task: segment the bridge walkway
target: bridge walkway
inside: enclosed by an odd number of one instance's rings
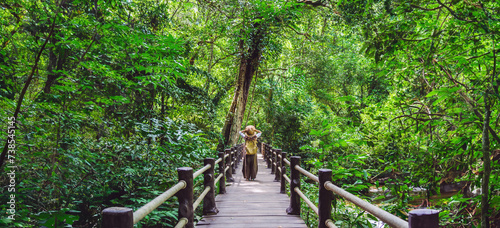
[[[271,173],[271,169],[266,168],[266,164],[263,158],[262,154],[258,154],[258,173],[255,181],[246,181],[243,177],[241,170],[241,164],[233,176],[236,182],[229,182],[231,185],[226,187],[226,194],[220,194],[216,196],[216,205],[220,212],[216,215],[205,215],[202,220],[197,223],[196,227],[201,228],[305,228],[307,227],[303,220],[299,216],[293,215],[288,215],[285,210],[289,205],[290,200],[286,194],[280,194],[280,182],[274,182],[275,175]]]

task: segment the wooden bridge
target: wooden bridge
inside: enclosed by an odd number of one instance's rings
[[[331,219],[332,203],[335,194],[354,204],[373,215],[391,227],[404,228],[439,228],[439,211],[428,209],[419,209],[408,212],[408,222],[367,202],[336,186],[332,182],[332,171],[327,169],[321,169],[317,176],[300,167],[300,157],[292,155],[288,161],[287,153],[263,143],[261,148],[262,154],[258,155],[259,172],[255,181],[244,181],[238,165],[241,159],[242,146],[238,145],[219,153],[219,159],[209,158],[204,159],[204,167],[194,172],[192,168],[188,167],[178,168],[179,182],[151,201],[134,212],[131,208],[113,207],[104,209],[102,213],[102,228],[131,228],[151,212],[171,197],[176,196],[179,203],[178,214],[178,222],[174,228],[195,228],[194,212],[203,201],[203,218],[197,223],[195,227],[206,228],[238,227],[251,228],[267,228],[278,227],[303,228],[308,227],[300,217],[302,199],[318,216],[318,227],[337,228]],[[318,183],[319,202],[318,206],[311,202],[300,190],[301,174]],[[204,190],[195,201],[193,194],[193,179],[203,174]],[[218,183],[218,196],[214,193]],[[218,176],[215,175],[215,168],[217,164]]]
[[[259,171],[257,177],[254,181],[248,181],[244,180],[241,169],[237,169],[234,178],[234,182],[229,185],[226,189],[226,194],[219,194],[215,200],[219,213],[215,215],[207,215],[195,226],[202,228],[237,228],[241,227],[248,228],[270,228],[274,227],[291,228],[306,228],[304,221],[297,215],[288,215],[285,210],[289,205],[289,199],[287,195],[279,193],[280,183],[274,181],[275,175],[271,173],[271,169],[267,169],[263,157],[260,153],[258,156]]]

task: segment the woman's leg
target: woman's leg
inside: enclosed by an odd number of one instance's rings
[[[242,172],[243,176],[247,181],[249,178],[247,174],[247,172],[248,168],[246,163],[247,159],[246,156],[243,156]]]
[[[252,155],[252,158],[248,160],[251,160],[251,177],[250,177],[252,180],[256,178],[257,172],[258,170],[257,155]]]

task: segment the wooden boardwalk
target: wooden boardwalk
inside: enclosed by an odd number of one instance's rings
[[[267,168],[261,154],[258,154],[258,173],[255,181],[247,181],[243,178],[241,170],[241,162],[236,174],[232,174],[236,182],[228,182],[232,185],[226,187],[227,194],[220,194],[216,196],[216,202],[219,213],[216,215],[208,215],[203,217],[203,219],[195,226],[201,228],[306,228],[306,225],[300,216],[288,215],[285,210],[289,205],[289,199],[287,194],[279,194],[280,185],[279,182],[273,182],[275,174],[270,174],[271,170]]]

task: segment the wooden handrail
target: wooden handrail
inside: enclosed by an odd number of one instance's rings
[[[206,165],[194,173],[193,174],[193,178],[195,178],[202,174],[203,173],[207,170],[211,168],[211,165]]]
[[[335,226],[334,222],[330,219],[328,219],[325,221],[325,225],[329,228],[337,228],[339,227]]]
[[[174,228],[181,228],[186,227],[184,226],[188,223],[188,219],[184,217],[180,219],[179,220],[179,221]]]
[[[336,186],[329,181],[324,184],[324,187],[333,192],[347,200],[353,203],[364,210],[375,216],[387,224],[392,227],[401,228],[406,228],[409,226],[407,221],[405,221],[398,217],[383,210],[376,206],[371,204]]]
[[[238,158],[241,152],[241,144],[230,149],[226,149],[227,153],[221,152],[218,155],[219,159],[207,158],[204,161],[204,166],[193,173],[193,169],[189,167],[178,168],[179,182],[134,212],[130,208],[120,207],[114,207],[103,209],[102,227],[116,227],[131,228],[146,216],[162,204],[176,194],[180,205],[179,206],[178,214],[179,220],[175,227],[180,228],[185,227],[190,228],[194,228],[194,211],[203,201],[203,215],[219,213],[215,203],[215,184],[219,182],[219,194],[225,194],[225,181],[234,181],[231,174],[234,172],[239,160]],[[193,180],[202,174],[204,177],[204,190],[197,199],[193,203]],[[214,165],[219,164],[219,175],[215,179],[214,170]]]
[[[277,153],[278,149],[274,149],[265,143],[266,153],[266,157],[271,160],[267,163],[272,165],[272,173],[277,172],[282,172],[279,176],[281,180],[280,192],[285,194],[286,182],[290,183],[290,189],[294,189],[290,193],[290,206],[286,209],[287,213],[296,215],[300,214],[300,199],[303,199],[306,204],[319,216],[319,220],[318,227],[323,228],[323,227],[336,228],[331,218],[331,203],[333,199],[333,192],[373,215],[390,226],[398,228],[437,228],[439,225],[438,217],[439,211],[428,209],[418,209],[409,212],[409,220],[408,222],[373,205],[334,185],[331,180],[332,172],[330,169],[319,169],[319,177],[300,167],[300,156],[292,156],[290,162],[286,157],[286,152]],[[300,191],[300,173],[319,183],[319,205],[317,207]],[[286,176],[286,168],[285,164],[291,168],[291,177]]]
[[[183,189],[188,185],[187,184],[184,180],[180,181],[175,185],[148,203],[133,213],[133,224],[136,224],[152,211],[158,207],[162,204],[167,200],[173,196],[182,189]]]
[[[218,174],[220,175],[216,178],[215,183],[218,183],[220,180],[224,175],[222,174]]]
[[[291,182],[290,178],[287,178],[289,177],[284,174],[283,176],[285,180],[289,183],[291,183]]]
[[[293,167],[303,174],[308,177],[312,180],[318,183],[319,183],[319,178],[311,173],[307,171],[299,166],[297,166]]]
[[[211,187],[209,186],[207,186],[197,199],[193,204],[193,210],[196,210],[197,208],[204,198],[208,193],[211,189]]]
[[[316,214],[317,215],[319,215],[319,211],[317,206],[312,203],[308,197],[307,199],[307,195],[306,197],[303,192],[297,187],[295,188],[294,189],[294,190],[305,202]]]

